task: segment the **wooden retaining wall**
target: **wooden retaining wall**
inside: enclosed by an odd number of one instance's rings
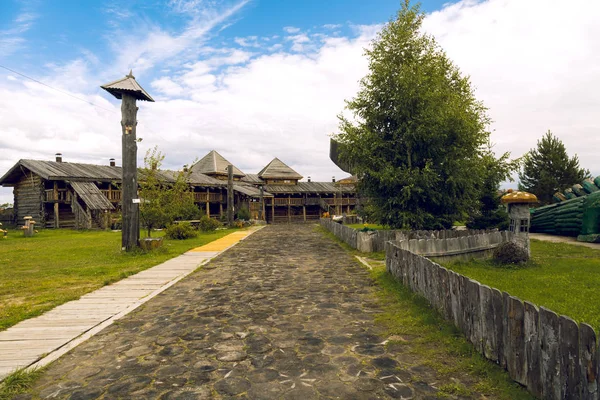
[[[487,286],[449,270],[424,257],[403,248],[389,241],[386,245],[386,270],[406,286],[424,297],[448,320],[453,322],[480,353],[507,370],[512,379],[523,385],[535,396],[546,399],[599,399],[600,375],[599,363],[600,355],[596,333],[592,327],[584,323],[578,324],[567,316],[559,316],[554,312]]]

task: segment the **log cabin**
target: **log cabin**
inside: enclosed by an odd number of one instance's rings
[[[120,211],[122,169],[111,159],[107,165],[101,165],[64,162],[60,153],[54,161],[20,160],[0,178],[0,186],[13,187],[15,219],[18,225],[24,225],[24,216],[31,216],[42,226],[49,228],[71,228],[88,229],[109,227],[112,216]],[[233,165],[234,189],[234,211],[244,207],[249,209],[252,219],[264,219],[268,223],[289,223],[316,220],[326,211],[334,214],[351,213],[358,203],[353,180],[346,179],[339,182],[324,182],[300,181],[303,177],[276,157],[256,174],[246,174]],[[223,218],[226,211],[227,166],[232,164],[217,152],[213,150],[193,165],[188,172],[188,182],[191,187],[195,202],[208,216]],[[164,182],[174,182],[177,171],[160,170]]]

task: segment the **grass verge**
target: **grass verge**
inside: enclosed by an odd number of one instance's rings
[[[165,240],[163,247],[151,252],[136,251],[127,253],[121,251],[121,232],[62,230],[42,230],[33,237],[26,238],[17,231],[10,232],[8,238],[0,240],[0,331],[14,325],[23,320],[37,316],[63,303],[77,299],[82,295],[156,265],[196,247],[207,244],[236,230],[230,229],[201,234],[196,238],[184,240]],[[162,236],[163,232],[157,232],[155,236]]]
[[[365,227],[365,226],[370,229],[378,230],[382,230],[389,229],[389,227],[377,224],[369,224],[371,223],[366,224],[356,223],[358,224],[349,224],[345,225],[347,226],[354,229],[361,229]]]
[[[43,368],[41,369],[27,370],[23,369],[16,371],[4,379],[0,384],[0,400],[8,400],[19,394],[23,393],[30,389],[35,381],[43,372]]]
[[[438,398],[484,398],[489,397],[510,400],[535,399],[522,387],[513,381],[503,369],[482,357],[452,324],[444,320],[442,316],[430,306],[426,299],[412,292],[388,274],[382,261],[386,259],[384,253],[360,253],[338,239],[324,228],[318,227],[325,236],[330,237],[351,254],[367,257],[367,261],[371,266],[370,274],[375,283],[374,289],[383,312],[376,316],[376,322],[382,326],[389,337],[397,338],[388,343],[395,351],[407,354],[434,370],[444,382],[439,384],[437,394]]]
[[[488,260],[475,260],[464,262],[445,263],[444,266],[456,272],[478,281],[483,284],[499,289],[519,298],[550,309],[560,314],[566,315],[579,322],[585,322],[591,325],[596,331],[600,331],[600,254],[600,250],[570,244],[531,240],[531,259],[527,264],[520,266],[502,267]]]

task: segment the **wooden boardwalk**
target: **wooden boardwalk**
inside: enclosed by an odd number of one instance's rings
[[[231,234],[153,267],[115,283],[85,295],[79,299],[61,305],[38,317],[26,320],[0,333],[0,381],[16,369],[27,367],[40,367],[49,363],[141,305],[191,273],[199,267],[260,228],[255,228],[248,230],[235,232]]]

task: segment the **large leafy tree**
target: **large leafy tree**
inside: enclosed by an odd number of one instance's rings
[[[551,131],[547,131],[545,135],[537,142],[536,148],[532,149],[525,155],[522,170],[519,174],[520,183],[518,188],[532,193],[536,195],[539,201],[543,204],[549,204],[554,193],[565,189],[577,183],[581,183],[586,178],[591,176],[589,170],[580,167],[577,155],[569,158],[565,147],[561,140],[553,135]]]
[[[361,81],[357,96],[345,104],[352,117],[340,115],[340,133],[333,138],[341,143],[339,156],[360,177],[358,187],[362,195],[370,199],[369,208],[375,220],[396,228],[438,229],[450,227],[454,221],[478,208],[479,191],[483,177],[481,165],[482,149],[489,139],[487,110],[475,97],[469,81],[449,59],[431,36],[423,33],[421,29],[424,15],[417,6],[411,6],[407,0],[400,9],[395,20],[390,21],[382,30],[366,52],[369,63],[369,73]]]

